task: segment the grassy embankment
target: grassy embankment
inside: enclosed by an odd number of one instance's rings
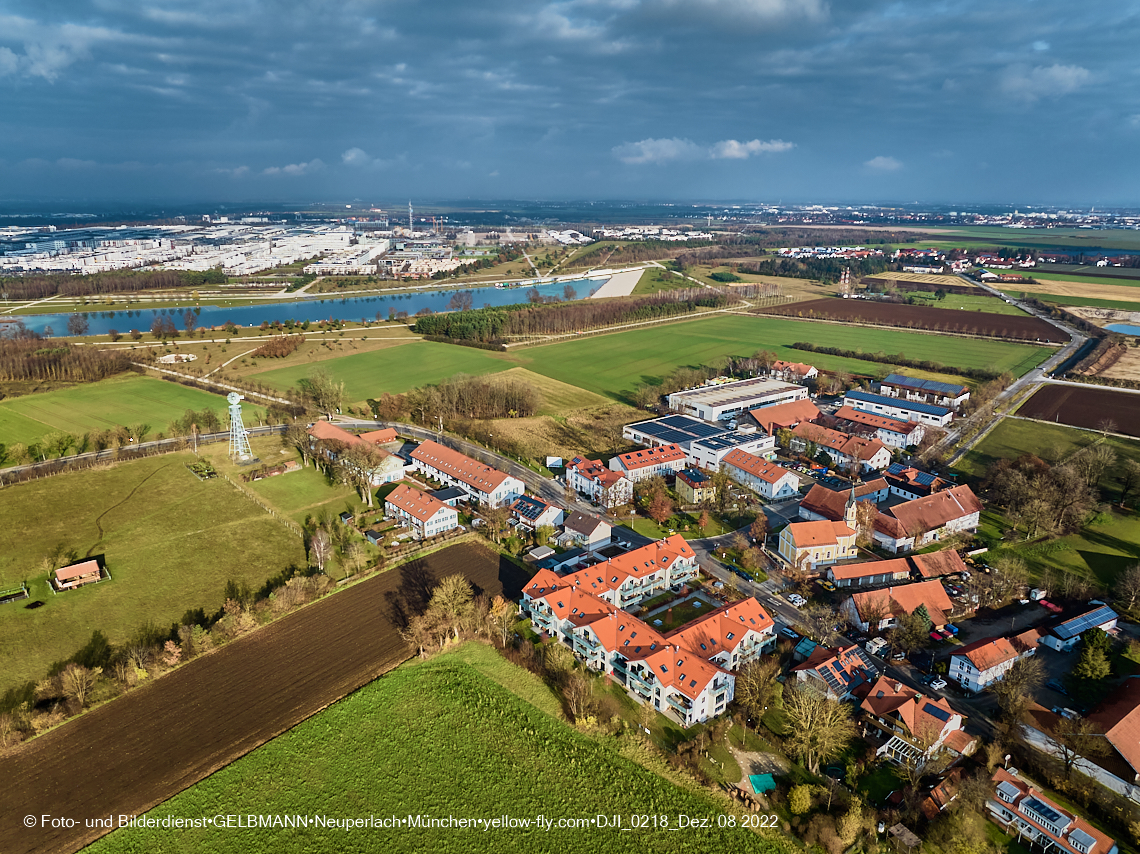
[[[134,851],[208,850],[217,854],[304,849],[331,850],[361,839],[373,850],[473,851],[656,852],[729,850],[743,852],[785,852],[793,847],[775,832],[717,828],[716,816],[730,814],[728,802],[672,774],[657,774],[659,762],[640,747],[634,737],[590,737],[557,719],[559,702],[535,676],[512,665],[485,646],[468,645],[429,661],[405,664],[149,812],[149,817],[230,814],[302,814],[346,818],[427,816],[459,818],[588,819],[582,828],[529,829],[375,828],[349,830],[329,828],[262,828],[221,832],[212,827],[181,830],[119,829],[89,847],[92,854]],[[670,815],[673,828],[679,813],[712,817],[712,827],[681,833],[660,830],[600,828],[588,824],[591,817],[620,814],[629,828],[631,815]]]

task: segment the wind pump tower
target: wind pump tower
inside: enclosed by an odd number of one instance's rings
[[[241,408],[242,395],[232,392],[227,395],[230,424],[229,455],[231,460],[238,463],[246,462],[253,459],[253,455],[248,438],[248,434],[244,426]]]

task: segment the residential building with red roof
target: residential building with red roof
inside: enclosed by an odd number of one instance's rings
[[[409,456],[415,469],[440,482],[463,489],[473,501],[495,507],[508,505],[525,492],[525,484],[520,480],[432,440],[423,441]]]
[[[907,499],[915,499],[930,495],[951,486],[951,482],[936,476],[912,466],[905,466],[899,463],[894,463],[883,472],[883,477],[887,482],[891,493]]]
[[[770,376],[790,382],[802,383],[810,379],[817,377],[819,373],[818,369],[813,366],[802,363],[789,362],[778,360],[772,363],[769,372]]]
[[[661,574],[663,553],[675,552],[677,544],[662,541],[611,561],[564,577],[542,569],[524,586],[523,607],[535,629],[569,646],[589,666],[613,676],[639,702],[647,703],[687,727],[722,713],[733,698],[735,679],[732,672],[756,657],[774,642],[774,622],[754,598],[721,607],[665,635],[614,603],[636,604],[642,594],[637,590],[648,579],[653,592],[660,589],[656,583]],[[665,574],[681,565],[665,557]]]
[[[931,580],[873,590],[856,592],[844,602],[843,608],[849,620],[862,631],[881,631],[894,627],[902,616],[912,614],[920,607],[925,607],[934,627],[940,628],[950,621],[953,604],[940,582],[936,580]]]
[[[819,484],[814,484],[800,503],[799,517],[806,521],[841,521],[846,518],[847,506],[852,494],[850,490],[831,490]],[[877,504],[887,499],[889,491],[886,481],[879,478],[854,485],[854,497],[856,501],[870,501]]]
[[[923,756],[932,756],[945,748],[952,749],[947,744],[953,734],[961,731],[964,724],[963,716],[955,712],[946,699],[927,696],[896,680],[881,676],[873,683],[864,684],[856,692],[866,722],[885,736],[887,740],[877,748],[876,753],[898,764],[911,765]],[[971,752],[974,740],[968,737],[966,743],[959,745]]]
[[[792,497],[798,494],[800,479],[795,473],[764,458],[739,449],[734,449],[723,458],[722,467],[733,480],[769,500],[778,500]]]
[[[914,401],[953,409],[957,409],[970,398],[969,388],[963,385],[920,379],[899,374],[891,373],[880,382],[879,393],[884,396]]]
[[[943,491],[896,505],[879,514],[875,519],[873,535],[875,542],[887,550],[895,553],[909,551],[960,532],[977,530],[983,505],[967,485],[960,485]]]
[[[1116,854],[1119,850],[1115,840],[1094,827],[1080,816],[1048,799],[1015,769],[998,768],[993,775],[994,794],[985,804],[989,817],[1010,833],[1034,843],[1040,850],[1055,851],[1059,854]]]
[[[643,601],[656,595],[668,587],[684,583],[696,577],[698,565],[694,551],[680,535],[674,535],[666,539],[659,540],[642,547],[595,564],[564,577],[563,582],[579,587],[623,609],[638,605]]]
[[[611,470],[625,475],[632,484],[656,476],[671,476],[687,466],[687,454],[678,444],[668,444],[617,455],[611,458],[608,466]]]
[[[873,680],[878,675],[872,660],[855,643],[832,648],[818,644],[803,662],[792,667],[790,672],[795,674],[797,681],[810,685],[832,699],[843,700],[853,697],[860,686]]]
[[[802,422],[810,422],[820,417],[821,412],[810,399],[806,398],[772,406],[749,410],[749,415],[762,430],[773,436],[778,429],[789,429]]]
[[[389,516],[412,528],[414,536],[421,539],[430,537],[453,529],[458,526],[458,515],[456,509],[447,505],[430,495],[406,484],[399,484],[385,499],[385,513]]]
[[[586,495],[592,500],[608,509],[630,503],[633,496],[633,484],[624,473],[611,470],[599,460],[591,460],[576,456],[565,468],[565,474],[568,486],[580,494]]]
[[[786,526],[780,533],[778,551],[781,557],[791,565],[806,571],[856,557],[856,531],[846,522],[813,521],[792,523]]]
[[[857,467],[858,471],[877,470],[885,469],[891,462],[891,452],[880,440],[853,436],[815,424],[804,422],[792,428],[793,439],[791,443],[792,449],[801,452],[809,452],[813,449],[825,452],[831,457],[837,467],[847,469]]]
[[[563,524],[565,514],[562,508],[550,504],[536,497],[524,495],[516,499],[510,506],[511,516],[522,526],[532,532],[541,527],[546,526],[555,527]]]
[[[322,456],[330,461],[336,461],[345,447],[356,445],[367,445],[375,448],[379,463],[368,473],[370,485],[374,487],[402,480],[406,473],[406,468],[401,458],[381,446],[399,441],[395,430],[390,428],[357,435],[326,421],[316,421],[309,428],[310,446],[314,453]]]
[[[694,505],[712,501],[715,497],[716,489],[711,477],[698,469],[692,468],[685,468],[676,474],[675,488],[683,505]]]
[[[999,681],[1018,659],[1034,654],[1041,634],[1038,629],[1032,629],[1010,637],[983,638],[959,648],[952,653],[950,660],[949,677],[968,690],[978,693],[994,682]]]
[[[872,435],[889,447],[902,448],[919,445],[925,436],[926,428],[918,422],[900,420],[847,406],[843,406],[831,416],[838,421],[837,428],[844,432]]]
[[[589,551],[602,548],[610,544],[612,537],[612,527],[602,518],[578,511],[574,511],[564,519],[563,528],[557,539],[558,544],[565,548],[582,547]]]

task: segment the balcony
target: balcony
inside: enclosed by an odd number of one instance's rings
[[[574,635],[575,645],[583,647],[591,652],[597,651],[601,647],[600,643],[591,637],[586,635]]]
[[[645,699],[652,695],[652,687],[649,682],[645,681],[640,675],[631,670],[627,672],[628,685],[639,693],[644,692]]]
[[[666,697],[667,704],[682,714],[682,716],[687,716],[692,711],[693,705],[691,701],[684,697],[679,697],[672,695]]]

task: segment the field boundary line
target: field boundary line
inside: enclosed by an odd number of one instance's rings
[[[304,540],[304,533],[300,526],[285,517],[254,494],[224,472],[218,473],[239,492],[268,513],[293,533]]]

